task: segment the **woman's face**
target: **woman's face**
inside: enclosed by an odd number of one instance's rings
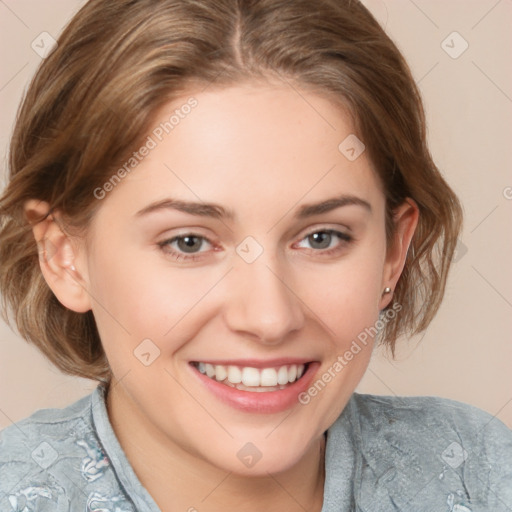
[[[400,257],[386,253],[384,196],[367,156],[354,136],[350,119],[325,98],[289,87],[250,84],[195,93],[191,108],[183,108],[190,94],[161,110],[145,143],[146,149],[136,152],[137,166],[113,179],[104,196],[89,232],[89,242],[76,260],[115,380],[114,406],[161,443],[229,471],[244,474],[274,473],[295,465],[339,415],[368,367],[374,341],[368,334],[392,296],[381,293],[396,282]],[[165,126],[176,109],[175,118]]]

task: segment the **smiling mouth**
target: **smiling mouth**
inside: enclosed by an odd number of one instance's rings
[[[243,391],[260,392],[268,392],[282,390],[301,379],[308,367],[309,363],[303,364],[291,364],[265,368],[244,367],[233,365],[216,365],[208,363],[194,361],[190,363],[197,371],[211,379],[230,387]]]

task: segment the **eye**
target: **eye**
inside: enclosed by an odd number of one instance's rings
[[[298,244],[299,247],[305,247],[305,243],[309,244],[311,249],[315,249],[315,252],[320,252],[323,254],[332,254],[332,253],[342,249],[344,245],[351,242],[354,239],[350,235],[336,230],[328,229],[315,231],[305,236]]]
[[[198,258],[198,254],[205,252],[200,250],[205,245],[213,245],[206,237],[192,233],[187,233],[158,243],[164,253],[168,254],[176,259],[187,260],[187,259],[194,260]]]
[[[203,253],[208,252],[207,246],[213,247],[212,242],[206,237],[193,233],[186,233],[186,234],[174,237],[158,243],[158,245],[164,253],[177,260],[187,260],[194,261],[200,258]],[[296,246],[308,249],[304,244],[306,243],[310,245],[309,249],[326,256],[339,251],[347,244],[353,241],[352,236],[337,230],[329,229],[324,229],[312,232],[305,236]]]

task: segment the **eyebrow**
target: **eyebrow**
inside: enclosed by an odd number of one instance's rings
[[[171,209],[177,210],[191,215],[221,219],[233,220],[236,217],[234,212],[219,205],[214,203],[192,202],[170,198],[166,198],[146,206],[135,214],[136,217],[141,217],[159,211]],[[298,210],[295,216],[299,219],[303,219],[331,211],[338,208],[351,205],[360,206],[367,210],[368,212],[372,212],[371,204],[367,201],[352,195],[343,195],[332,198],[316,203],[302,205]]]

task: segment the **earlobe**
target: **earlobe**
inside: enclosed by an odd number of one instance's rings
[[[383,309],[388,306],[392,299],[393,292],[405,266],[408,250],[418,223],[419,215],[419,209],[415,201],[408,197],[403,204],[395,211],[394,217],[395,229],[392,242],[387,252],[383,276],[383,292],[380,302],[379,309]]]
[[[47,283],[59,301],[67,308],[77,312],[85,312],[91,309],[90,297],[87,291],[87,283],[79,268],[77,261],[78,257],[77,253],[78,249],[73,244],[71,238],[63,229],[58,221],[59,213],[50,213],[50,208],[47,202],[32,199],[27,201],[24,206],[26,218],[32,226],[32,230],[38,247],[40,269]]]

